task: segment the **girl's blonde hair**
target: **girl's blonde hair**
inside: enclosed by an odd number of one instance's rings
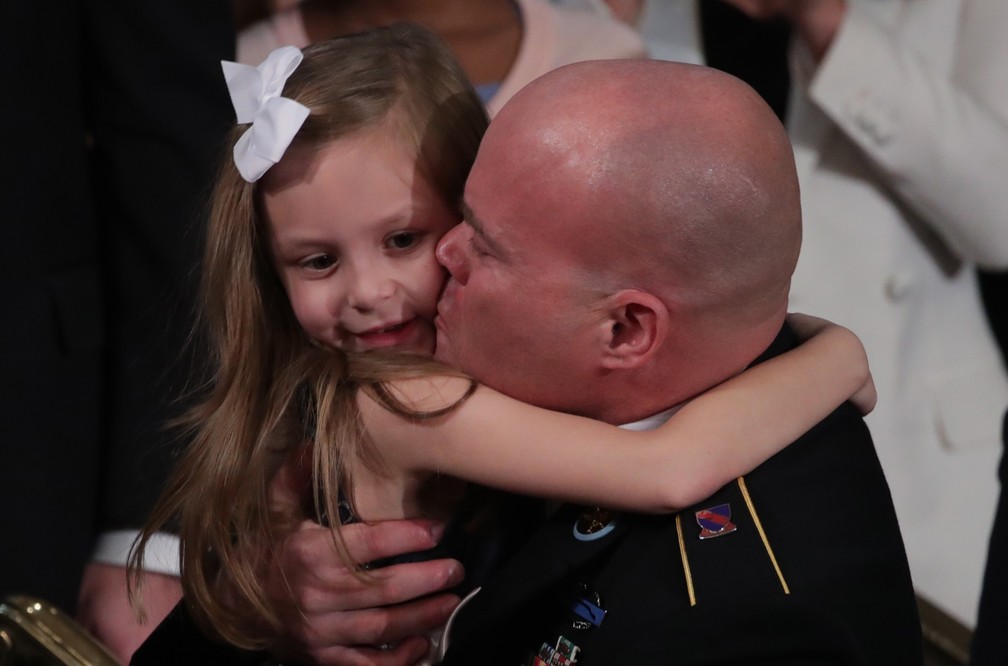
[[[299,327],[273,265],[258,185],[243,181],[231,159],[230,148],[246,129],[247,124],[234,129],[212,196],[202,274],[200,313],[214,368],[205,399],[185,418],[192,437],[130,557],[134,582],[142,566],[143,550],[153,533],[167,526],[177,528],[181,541],[182,584],[191,612],[204,630],[242,647],[263,647],[266,642],[252,619],[277,627],[280,619],[269,603],[261,581],[279,530],[289,529],[298,517],[294,507],[278,507],[270,500],[270,484],[283,462],[312,449],[314,517],[338,516],[338,497],[353,498],[353,487],[349,472],[357,463],[377,464],[360,427],[355,396],[362,389],[393,410],[408,417],[423,418],[395,401],[382,383],[396,377],[451,371],[421,356],[373,354],[350,357],[337,351],[319,348]],[[283,93],[311,110],[288,151],[317,150],[337,139],[365,130],[385,129],[415,154],[419,171],[451,207],[459,208],[464,184],[488,121],[483,106],[442,40],[422,28],[401,24],[308,46],[301,63],[287,81]],[[334,538],[339,552],[351,562],[339,538]],[[309,439],[317,437],[317,446],[304,446]]]

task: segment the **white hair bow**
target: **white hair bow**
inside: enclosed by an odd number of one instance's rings
[[[302,60],[303,54],[297,47],[285,46],[272,51],[261,64],[255,67],[228,61],[221,61],[224,76],[239,124],[252,123],[251,127],[236,142],[233,153],[236,166],[242,177],[249,183],[255,183],[273,165],[279,161],[309,114],[309,109],[296,101],[281,96],[283,86]]]

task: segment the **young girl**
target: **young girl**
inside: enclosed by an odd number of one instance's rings
[[[665,425],[651,432],[630,432],[587,419],[546,411],[508,399],[428,359],[436,343],[433,321],[444,274],[433,255],[438,238],[459,221],[460,196],[487,120],[479,101],[439,40],[419,28],[395,26],[308,47],[303,54],[292,47],[277,50],[256,70],[225,62],[225,72],[241,125],[234,131],[234,156],[224,164],[215,190],[205,258],[202,308],[218,365],[209,395],[192,416],[195,434],[135,553],[158,527],[176,519],[182,543],[182,582],[192,610],[203,626],[232,643],[251,647],[264,643],[249,616],[277,622],[257,575],[265,550],[313,503],[315,519],[332,523],[455,514],[466,480],[519,493],[635,511],[670,512],[700,500],[778,451],[859,390],[869,408],[872,393],[861,343],[846,330],[805,322],[806,335],[820,331],[798,349],[762,364],[683,406]],[[311,467],[298,502],[279,502],[270,489],[278,473],[296,479],[302,466]],[[818,393],[806,388],[823,377],[839,378]],[[743,414],[728,420],[720,417],[729,410]]]

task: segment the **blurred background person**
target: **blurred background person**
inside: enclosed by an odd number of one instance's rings
[[[53,3],[6,3],[0,11],[0,54],[10,67],[9,92],[0,108],[7,135],[3,151],[9,166],[0,197],[4,241],[0,246],[0,276],[5,302],[4,326],[0,327],[0,373],[4,389],[0,409],[0,536],[0,598],[17,593],[37,595],[70,611],[74,607],[83,567],[89,556],[96,522],[101,453],[100,412],[103,387],[104,319],[98,254],[99,244],[88,179],[86,123],[82,99],[84,81],[83,34],[84,8],[82,3],[59,0]]]
[[[204,211],[215,162],[234,116],[220,74],[220,61],[233,55],[235,33],[229,1],[186,0],[166,4],[150,0],[116,3],[84,2],[85,80],[83,101],[89,136],[89,178],[98,233],[102,288],[106,309],[106,343],[100,489],[95,559],[85,567],[77,616],[124,661],[181,595],[175,573],[178,559],[163,558],[145,581],[144,603],[148,624],[140,625],[125,595],[125,558],[137,528],[145,519],[174,460],[173,451],[183,444],[178,431],[169,428],[169,421],[183,413],[186,395],[197,389],[202,375],[194,345],[186,344],[192,332],[198,261],[202,246]]]
[[[244,64],[257,65],[276,47],[284,45],[303,47],[313,42],[402,21],[417,23],[437,33],[447,41],[467,76],[476,88],[492,116],[513,94],[533,79],[557,67],[582,60],[644,57],[646,53],[640,36],[624,24],[582,9],[557,7],[546,0],[442,0],[420,3],[403,0],[306,0],[285,10],[279,11],[241,31],[238,38],[237,59]]]
[[[221,1],[58,2],[54,3],[6,3],[0,17],[0,51],[12,67],[14,96],[0,110],[10,134],[4,153],[12,165],[0,202],[5,228],[3,283],[9,306],[3,329],[0,368],[5,387],[0,432],[4,462],[0,467],[0,530],[4,544],[0,558],[0,598],[17,593],[36,595],[76,615],[124,661],[141,628],[126,603],[124,557],[132,533],[118,531],[142,524],[170,465],[177,434],[167,431],[166,421],[178,415],[196,363],[182,354],[191,329],[192,289],[201,236],[200,217],[212,163],[233,120],[218,61],[233,56],[234,34],[229,4]],[[175,577],[151,574],[146,605],[153,623],[179,598]]]

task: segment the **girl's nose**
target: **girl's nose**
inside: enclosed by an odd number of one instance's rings
[[[351,277],[351,281],[347,293],[348,304],[353,308],[359,311],[370,311],[375,309],[385,300],[392,296],[395,291],[394,280],[382,270],[382,266],[369,265],[355,271]]]

